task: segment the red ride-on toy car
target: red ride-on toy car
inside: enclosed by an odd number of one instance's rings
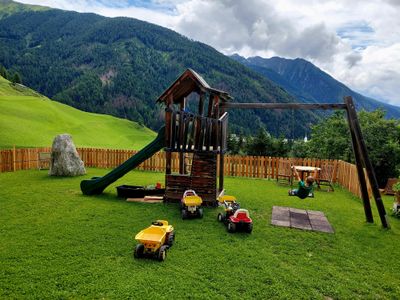
[[[225,195],[218,198],[219,205],[223,205],[225,209],[225,213],[218,213],[218,221],[224,223],[227,227],[228,232],[234,233],[239,230],[243,230],[246,232],[251,233],[253,228],[253,222],[249,215],[248,210],[244,209],[240,209],[240,205],[236,202],[236,198],[232,196]]]

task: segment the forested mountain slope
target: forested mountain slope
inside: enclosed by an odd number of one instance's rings
[[[211,86],[229,92],[237,102],[292,102],[297,101],[284,90],[260,74],[225,56],[209,46],[191,40],[165,28],[131,18],[108,18],[92,14],[84,14],[53,9],[44,11],[23,11],[8,15],[0,20],[0,63],[13,71],[18,71],[22,76],[23,83],[56,100],[87,111],[105,113],[137,121],[156,130],[163,122],[163,108],[156,105],[154,100],[187,68],[192,68],[202,75]],[[255,133],[261,125],[265,125],[270,132],[277,134],[288,134],[292,130],[293,118],[289,111],[236,110],[230,112],[230,125],[232,130]],[[314,112],[295,112],[296,125],[295,130],[297,135],[303,135],[305,126],[317,118]],[[9,1],[0,2],[0,10],[6,10]]]

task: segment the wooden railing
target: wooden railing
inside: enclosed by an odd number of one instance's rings
[[[207,151],[213,151],[218,153],[226,151],[227,112],[219,119],[209,118],[182,111],[174,111],[171,118],[170,137],[171,137],[169,145],[167,145],[167,149],[172,152],[184,152]]]
[[[276,179],[283,165],[292,165],[313,166],[323,168],[324,165],[334,166],[332,176],[332,182],[340,185],[347,189],[356,196],[360,196],[360,192],[357,171],[355,165],[339,160],[332,160],[301,158],[293,158],[250,156],[227,155],[224,158],[224,176],[231,176],[271,179]],[[43,147],[41,148],[29,148],[0,150],[0,172],[6,172],[22,170],[45,168],[48,167],[48,161],[40,161],[40,153],[47,153],[51,151],[51,147]],[[76,148],[86,167],[113,168],[118,166],[138,151],[131,150],[97,149],[95,148]],[[166,159],[165,152],[162,151],[157,153],[141,164],[137,169],[144,170],[164,172]],[[172,172],[178,172],[179,168],[179,164],[178,153],[172,153],[172,160],[171,162]],[[368,184],[370,195],[371,195],[369,184]]]

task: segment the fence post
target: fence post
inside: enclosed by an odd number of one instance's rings
[[[12,156],[13,172],[17,171],[16,170],[16,148],[14,144],[13,147]]]

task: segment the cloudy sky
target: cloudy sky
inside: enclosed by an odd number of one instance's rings
[[[287,0],[272,1],[268,0],[127,0],[17,0],[22,3],[36,4],[81,12],[92,12],[111,17],[126,16],[143,20],[169,28],[191,38],[208,44],[225,54],[238,53],[246,57],[258,55],[264,57],[279,56],[287,58],[301,57],[310,61],[340,81],[357,91],[382,101],[400,106],[400,0]]]

